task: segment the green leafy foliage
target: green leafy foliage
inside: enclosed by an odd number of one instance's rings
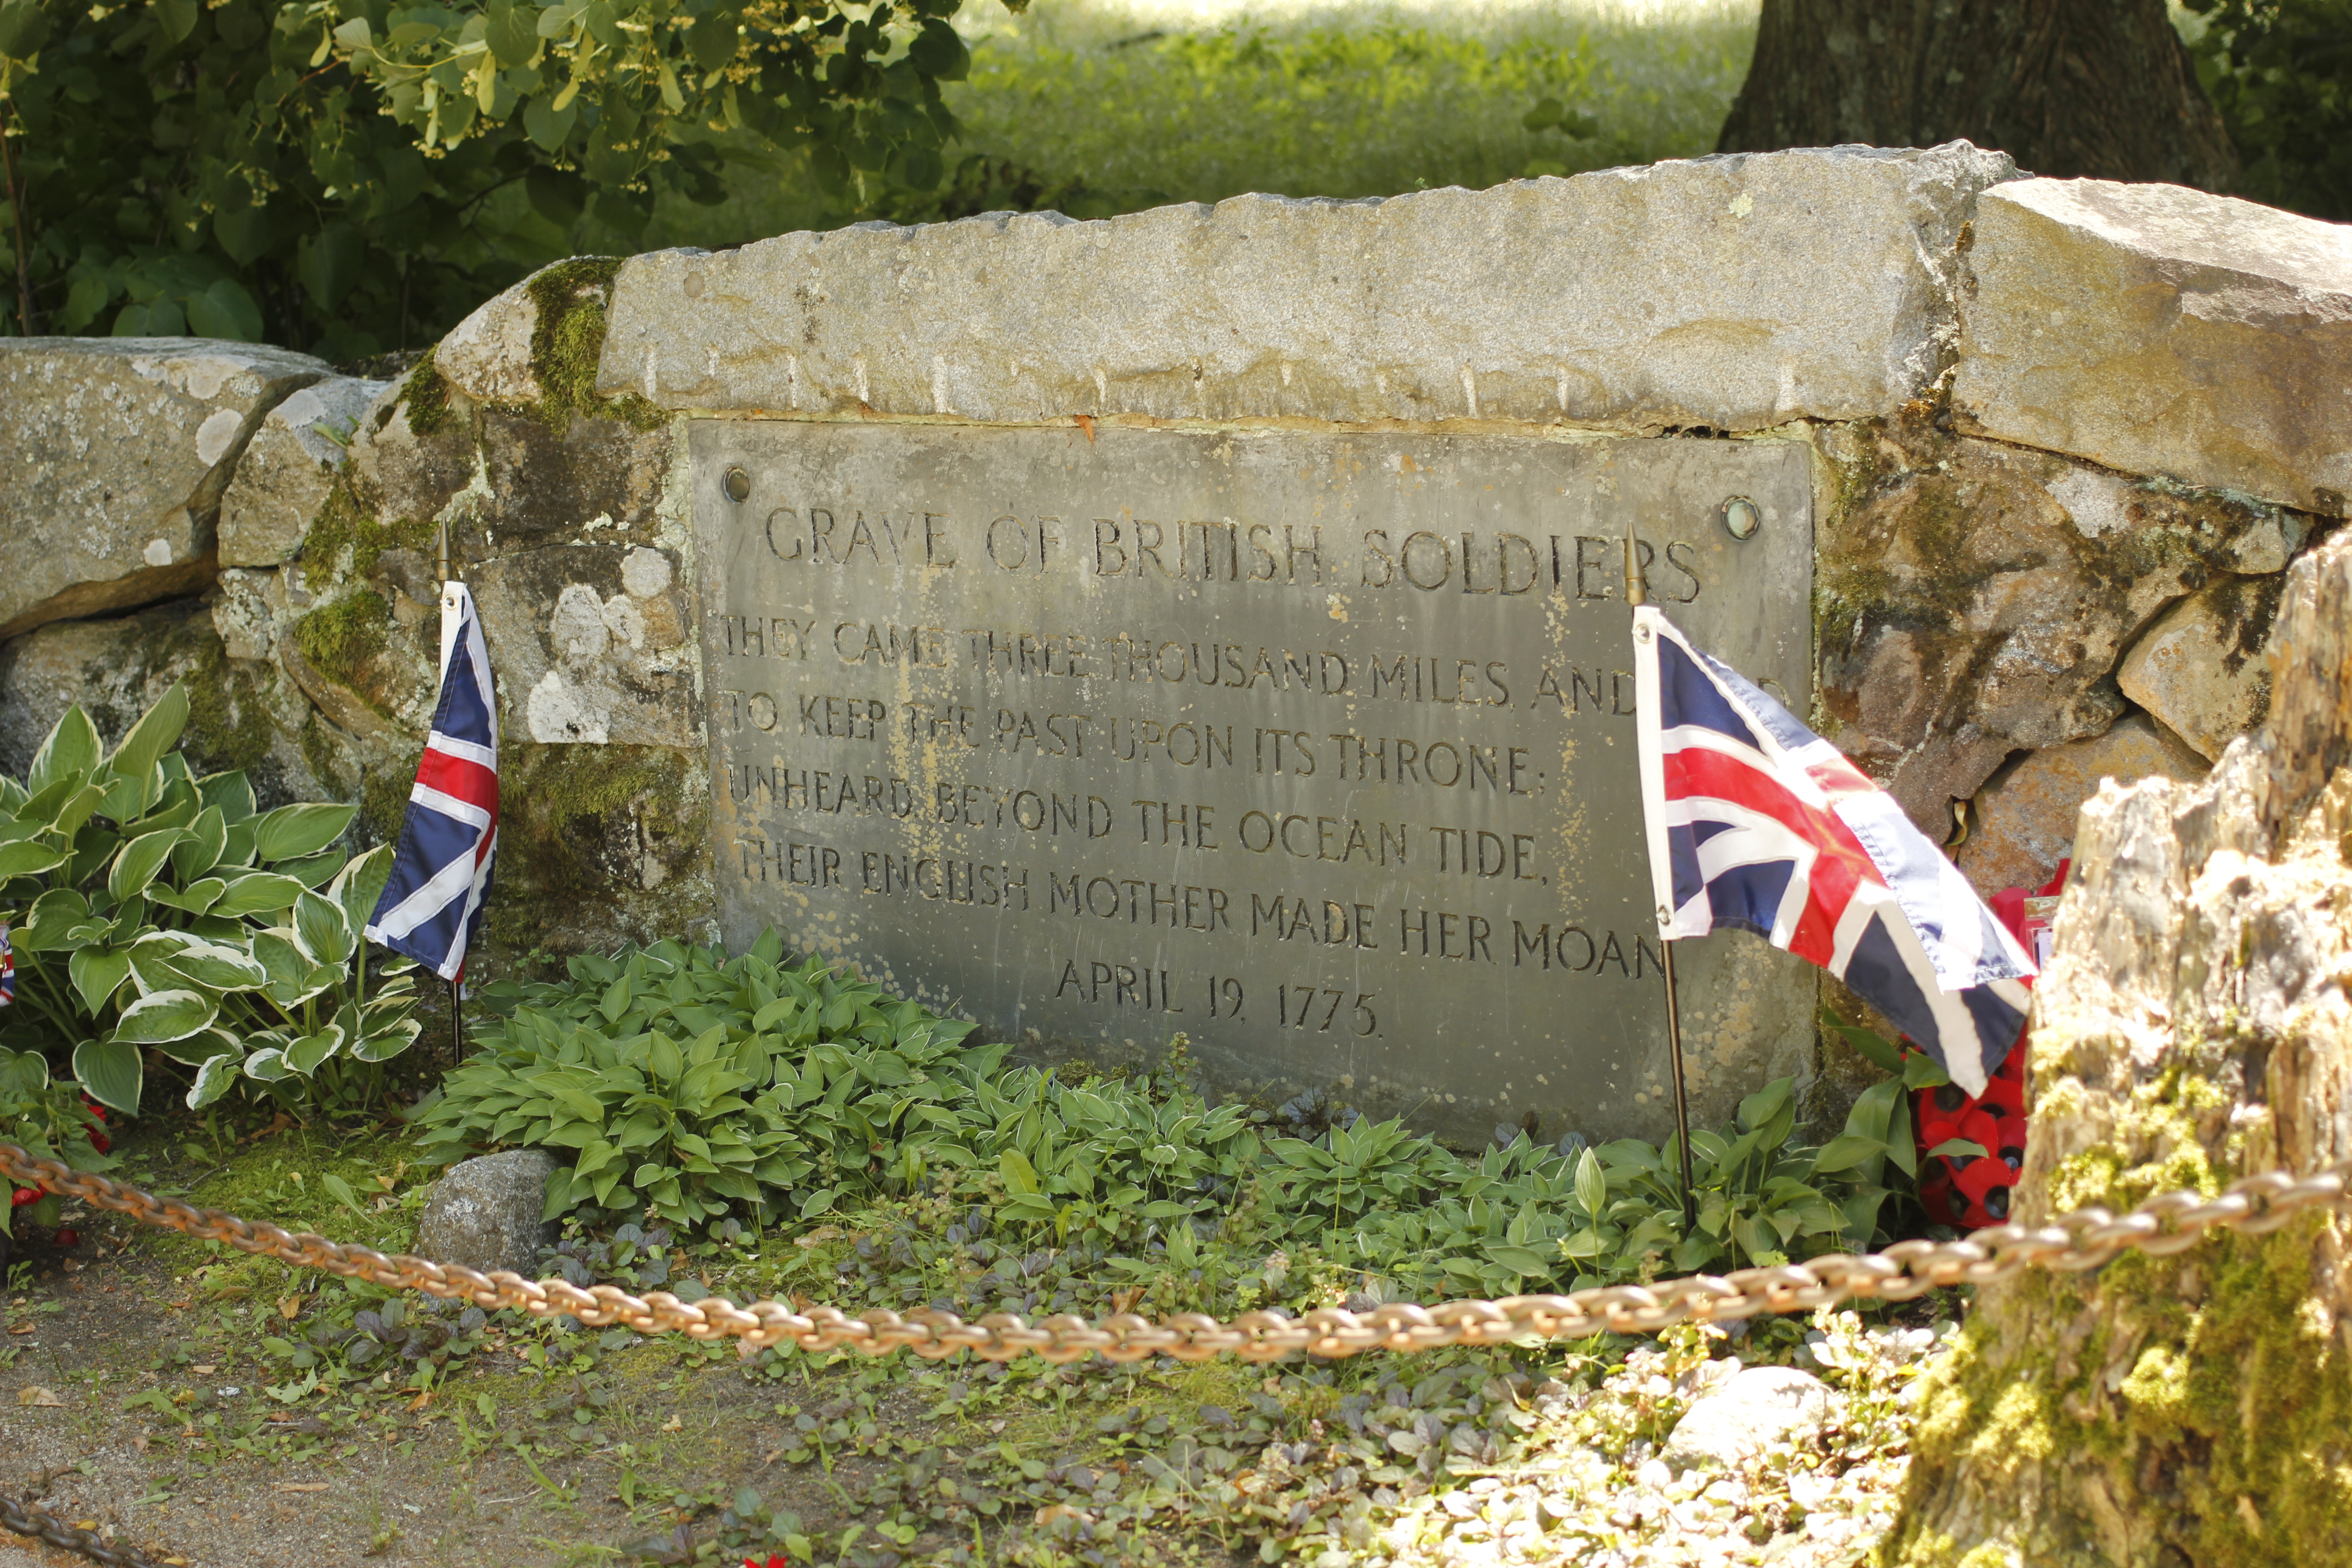
[[[53,1079],[47,1059],[37,1052],[16,1052],[0,1046],[0,1140],[16,1144],[40,1158],[60,1160],[77,1171],[99,1172],[112,1168],[118,1161],[100,1145],[106,1138],[101,1121],[85,1103],[76,1085]],[[10,1188],[0,1183],[0,1236],[12,1235],[13,1219],[20,1213],[37,1225],[56,1226],[61,1204],[56,1194],[47,1194],[21,1209],[9,1201]]]
[[[616,958],[574,957],[569,983],[492,989],[488,999],[512,1011],[478,1035],[483,1048],[446,1079],[441,1097],[423,1117],[429,1157],[460,1159],[477,1143],[514,1143],[577,1151],[572,1166],[549,1185],[550,1216],[583,1207],[699,1226],[738,1204],[760,1215],[793,1203],[806,1215],[824,1211],[845,1170],[863,1171],[889,1142],[926,1126],[1003,1052],[957,1053],[969,1029],[813,963],[782,968],[773,937],[738,958],[668,942]]]
[[[572,254],[583,216],[625,243],[640,236],[662,191],[707,205],[725,200],[723,136],[806,152],[810,176],[829,192],[872,181],[921,191],[940,183],[942,143],[956,128],[937,87],[966,70],[965,47],[947,20],[961,0],[605,0],[401,5],[387,0],[0,0],[0,133],[5,133],[7,272],[0,331],[267,338],[350,356],[427,342],[531,266]]]
[[[1692,1136],[1696,1225],[1685,1225],[1680,1150],[1627,1139],[1594,1150],[1572,1136],[1557,1148],[1516,1138],[1466,1160],[1395,1121],[1371,1123],[1311,1092],[1275,1110],[1209,1103],[1175,1076],[1083,1081],[1003,1063],[1004,1046],[967,1047],[970,1029],[814,960],[788,965],[772,931],[743,955],[675,943],[572,961],[566,982],[490,989],[507,1016],[477,1029],[481,1047],[422,1118],[427,1157],[446,1162],[501,1143],[574,1152],[549,1189],[547,1213],[709,1228],[731,1218],[805,1220],[919,1191],[976,1194],[999,1227],[1058,1248],[1081,1248],[1135,1278],[1221,1268],[1217,1247],[1287,1248],[1400,1293],[1509,1293],[1783,1261],[1868,1244],[1887,1229],[1888,1199],[1913,1170],[1912,1131],[1901,1078],[1872,1088],[1828,1146],[1799,1144],[1791,1081],[1771,1083],[1742,1103],[1733,1125]]]
[[[2332,221],[2352,220],[2352,0],[2184,0],[2187,9],[2203,20],[2203,29],[2192,44],[2200,82],[2220,109],[2245,167],[2240,195]]]
[[[391,870],[389,846],[350,859],[339,847],[353,807],[299,802],[262,813],[242,772],[194,777],[176,747],[188,713],[186,691],[175,683],[109,752],[78,705],[62,714],[20,780],[0,775],[0,911],[15,911],[19,1001],[7,1026],[20,1043],[70,1049],[71,1074],[94,1100],[129,1114],[138,1110],[149,1047],[193,1069],[188,1104],[202,1108],[248,1079],[284,1098],[368,1099],[378,1064],[400,1053],[415,1039],[413,964],[394,960],[371,996],[361,930]]]

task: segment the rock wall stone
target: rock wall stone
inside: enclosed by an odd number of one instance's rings
[[[269,347],[182,339],[0,339],[0,538],[40,544],[10,549],[9,570],[0,574],[0,640],[53,621],[108,613],[203,588],[216,571],[215,525],[221,499],[240,456],[265,416],[283,399],[327,375],[330,367],[310,357]]]
[[[1889,419],[1822,432],[1822,449],[1838,466],[1841,500],[1817,528],[1819,700],[1825,735],[1881,780],[1929,837],[1941,841],[1955,832],[1954,805],[1969,800],[2011,755],[2095,739],[2126,710],[2114,674],[2125,649],[2165,607],[2232,574],[2279,571],[2309,532],[2307,518],[2265,503],[2116,475],[2056,456],[1946,432],[1927,404]]]
[[[1955,316],[1956,242],[1982,190],[2016,174],[2008,158],[1958,142],[1923,152],[1851,148],[1710,158],[1378,200],[1302,201],[1255,195],[1084,223],[1054,214],[997,215],[913,229],[872,223],[828,234],[793,234],[718,255],[676,250],[635,258],[620,271],[597,386],[677,410],[922,416],[1014,423],[1123,415],[1160,419],[1502,420],[1755,430],[1801,419],[1847,420],[1882,413],[1929,385],[1943,366]]]
[[[2075,876],[2061,907],[2032,1043],[2032,1119],[2015,1214],[2027,1226],[2084,1205],[2120,1210],[2159,1190],[2216,1188],[2237,1175],[2281,1168],[2307,1173],[2352,1158],[2352,539],[2336,536],[2291,570],[2273,656],[2273,709],[2260,732],[2233,741],[2206,780],[2108,782],[2081,813]],[[1981,1290],[1956,1353],[1924,1400],[1905,1517],[1887,1562],[1978,1568],[2040,1563],[2293,1564],[2340,1561],[2352,1484],[2339,1459],[2352,1397],[2352,1220],[2309,1210],[2267,1237],[2220,1232],[2175,1258],[2126,1257],[2090,1275],[2032,1274]]]
[[[224,567],[273,567],[291,558],[325,502],[352,437],[391,383],[331,375],[292,394],[269,410],[239,460],[221,501],[218,555]]]
[[[2352,228],[2178,186],[2040,179],[2016,182],[1987,193],[1978,205],[1963,310],[1963,346],[1952,396],[1968,426],[1990,436],[2078,456],[2117,469],[2246,492],[2332,517],[2352,506]]]

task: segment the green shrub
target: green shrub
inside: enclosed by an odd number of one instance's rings
[[[1899,1077],[1864,1093],[1839,1138],[1820,1148],[1795,1143],[1792,1083],[1782,1079],[1744,1100],[1731,1127],[1692,1136],[1698,1223],[1685,1233],[1677,1150],[1627,1139],[1592,1150],[1572,1136],[1557,1148],[1517,1138],[1467,1159],[1392,1121],[1373,1124],[1311,1092],[1276,1110],[1210,1104],[1175,1075],[1082,1081],[1003,1062],[1006,1046],[967,1047],[971,1029],[813,960],[788,966],[772,931],[743,955],[675,943],[572,961],[568,981],[485,991],[506,1016],[477,1027],[479,1053],[450,1076],[422,1120],[426,1157],[445,1162],[499,1144],[575,1151],[549,1190],[547,1215],[697,1226],[817,1216],[925,1190],[975,1195],[1008,1234],[1108,1259],[1115,1274],[1207,1267],[1215,1248],[1286,1248],[1330,1268],[1378,1279],[1391,1294],[1514,1293],[1788,1260],[1870,1244],[1885,1232],[1893,1185],[1913,1167],[1910,1124]]]
[[[2192,44],[2200,81],[2220,109],[2245,168],[2240,195],[2328,220],[2352,220],[2352,0],[2184,0],[2188,9],[2201,17],[2203,28]]]
[[[14,1143],[42,1158],[60,1160],[76,1171],[100,1172],[112,1168],[117,1161],[98,1144],[107,1140],[101,1121],[85,1105],[77,1085],[53,1080],[46,1058],[36,1052],[15,1052],[0,1047],[0,1141]],[[52,1192],[22,1207],[25,1217],[35,1224],[52,1227],[58,1222],[61,1201]],[[0,1183],[0,1236],[11,1235],[18,1205],[8,1201],[14,1194],[7,1185]]]
[[[0,774],[0,911],[17,910],[18,997],[7,1029],[21,1041],[71,1048],[72,1075],[95,1101],[135,1114],[149,1047],[195,1069],[187,1104],[201,1108],[246,1080],[289,1100],[313,1095],[339,1104],[372,1098],[380,1063],[404,1051],[417,1034],[407,961],[385,964],[374,996],[366,995],[367,960],[359,933],[390,872],[389,846],[351,860],[337,845],[355,810],[351,805],[299,803],[259,813],[251,784],[240,771],[194,777],[175,747],[188,715],[187,692],[175,683],[109,752],[79,705],[67,709],[19,780]]]

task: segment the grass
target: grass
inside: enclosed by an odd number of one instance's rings
[[[1257,191],[1300,196],[1364,197],[1448,185],[1481,188],[1507,180],[1708,153],[1752,52],[1757,0],[1491,0],[1486,5],[1433,0],[1383,0],[1360,5],[1171,3],[1166,0],[1041,0],[1017,16],[992,0],[970,0],[959,20],[973,45],[971,74],[946,93],[965,129],[950,159],[986,157],[999,174],[948,198],[947,208],[1059,205],[1088,216]],[[868,217],[939,216],[942,202],[869,192],[863,205],[822,198],[798,157],[729,142],[730,201],[716,209],[666,196],[646,236],[624,249],[685,244],[716,247]],[[1523,127],[1523,117],[1548,98],[1598,127],[1582,138]]]

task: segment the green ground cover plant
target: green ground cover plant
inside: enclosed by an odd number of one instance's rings
[[[351,858],[340,846],[354,807],[300,802],[261,812],[243,772],[194,776],[177,748],[189,712],[186,689],[175,683],[110,751],[78,704],[60,716],[20,779],[0,775],[0,916],[13,916],[19,997],[0,1033],[5,1045],[68,1058],[74,1082],[95,1101],[128,1115],[139,1111],[150,1052],[189,1071],[188,1106],[200,1109],[243,1085],[290,1102],[363,1107],[382,1087],[379,1067],[415,1040],[413,965],[403,960],[377,963],[374,988],[360,931],[390,872],[389,846]]]
[[[1144,0],[1039,0],[1016,16],[968,5],[958,20],[972,42],[970,71],[941,92],[959,126],[947,182],[928,194],[865,184],[838,198],[816,190],[799,154],[719,139],[731,167],[730,205],[706,213],[666,197],[646,243],[720,245],[869,218],[929,222],[992,210],[1055,209],[1083,218],[1255,191],[1298,196],[1388,195],[1450,184],[1479,189],[1505,180],[1708,153],[1747,68],[1757,18],[1752,2],[1707,0],[1646,10],[1582,0],[1539,5],[1268,5],[1217,21],[1179,16]]]
[[[1255,1270],[1264,1300],[1308,1300],[1332,1279],[1349,1278],[1376,1299],[1549,1289],[1794,1258],[1864,1246],[1887,1233],[1894,1168],[1909,1173],[1912,1138],[1898,1078],[1864,1094],[1839,1138],[1821,1148],[1798,1142],[1792,1085],[1784,1079],[1748,1097],[1731,1127],[1693,1134],[1697,1224],[1684,1223],[1678,1150],[1633,1141],[1540,1146],[1519,1131],[1508,1145],[1462,1156],[1392,1121],[1373,1123],[1312,1093],[1278,1108],[1210,1103],[1173,1070],[1126,1079],[1005,1065],[1003,1045],[967,1046],[970,1028],[813,959],[789,963],[773,931],[741,954],[672,942],[572,960],[565,980],[487,990],[496,1020],[477,1026],[480,1052],[452,1072],[419,1115],[423,1157],[446,1162],[496,1146],[548,1146],[570,1163],[550,1184],[547,1211],[591,1232],[622,1220],[704,1233],[724,1219],[759,1229],[921,1194],[949,1205],[954,1219],[876,1244],[913,1268],[961,1280],[969,1269],[1007,1288],[1006,1248],[1056,1257],[1058,1269],[1111,1284],[1170,1281],[1165,1296],[1217,1297]],[[1290,1258],[1275,1281],[1255,1262],[1272,1248]],[[987,1300],[966,1279],[956,1310]]]

